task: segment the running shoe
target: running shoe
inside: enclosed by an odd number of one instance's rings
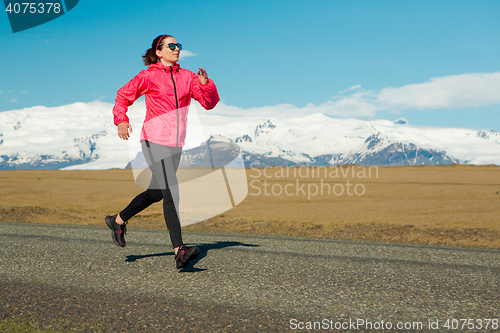
[[[196,258],[200,252],[198,247],[194,246],[193,247],[189,247],[182,245],[181,245],[176,255],[175,254],[176,268],[179,269],[183,268],[188,265],[189,261]]]
[[[126,233],[126,223],[125,223],[121,225],[116,222],[116,219],[117,215],[112,215],[114,216],[108,216],[105,218],[106,224],[111,230],[112,232],[112,238],[115,244],[121,247],[125,247],[126,243],[125,244],[125,239],[124,237]]]

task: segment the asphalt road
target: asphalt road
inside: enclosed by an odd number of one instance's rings
[[[252,235],[184,232],[184,242],[199,245],[201,253],[195,262],[181,271],[176,270],[167,230],[128,229],[126,248],[115,246],[106,227],[52,225],[13,223],[0,223],[0,318],[19,318],[36,322],[42,327],[69,329],[76,331],[131,332],[270,332],[301,331],[316,322],[317,332],[382,331],[402,332],[401,325],[415,328],[407,331],[459,332],[474,331],[500,332],[494,322],[500,317],[500,251],[476,248],[411,245]],[[461,319],[474,319],[467,322],[470,331]],[[447,319],[451,329],[447,330],[444,326]],[[429,330],[429,321],[434,324]]]

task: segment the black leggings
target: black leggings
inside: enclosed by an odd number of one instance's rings
[[[142,150],[145,158],[152,172],[152,178],[147,190],[136,196],[124,210],[120,212],[120,216],[124,221],[128,221],[132,217],[154,203],[158,202],[163,199],[163,209],[166,225],[169,231],[172,244],[174,248],[183,244],[182,239],[180,221],[178,212],[179,198],[179,187],[177,181],[176,172],[181,159],[182,148],[165,146],[146,141],[142,141]]]

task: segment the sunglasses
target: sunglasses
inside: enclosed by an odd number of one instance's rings
[[[170,50],[174,51],[176,48],[176,47],[180,50],[182,50],[182,44],[178,43],[170,43],[165,46],[168,46]]]

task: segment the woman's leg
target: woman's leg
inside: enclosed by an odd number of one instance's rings
[[[117,223],[121,224],[127,221],[132,217],[154,203],[158,202],[163,199],[163,195],[161,190],[155,189],[148,189],[138,195],[131,201],[127,207],[118,214],[116,221]]]
[[[163,187],[159,190],[163,200],[163,211],[166,225],[169,231],[173,248],[177,248],[183,244],[178,210],[179,196],[178,186],[175,175],[175,170],[172,158],[166,158],[155,164],[150,167],[153,172],[154,178],[161,178],[160,182],[163,182]]]
[[[182,149],[181,147],[169,147],[143,141],[143,151],[156,183],[161,191],[163,198],[163,205],[165,221],[170,234],[171,241],[175,252],[176,269],[180,269],[186,267],[190,261],[197,257],[200,252],[198,246],[189,247],[183,246],[179,213],[179,187],[176,174],[180,161]]]
[[[181,147],[169,147],[143,141],[143,152],[146,159],[153,174],[153,178],[155,181],[156,189],[160,189],[163,199],[163,206],[165,222],[170,234],[172,245],[176,252],[179,247],[183,244],[181,230],[179,214],[179,186],[177,180],[176,173],[180,160],[182,149]]]
[[[141,193],[135,197],[125,209],[118,214],[114,215],[110,215],[105,218],[106,224],[112,231],[112,239],[118,246],[123,247],[126,245],[125,239],[126,229],[126,221],[150,205],[163,199],[163,194],[157,187],[153,178],[150,184],[151,188],[146,191]]]

